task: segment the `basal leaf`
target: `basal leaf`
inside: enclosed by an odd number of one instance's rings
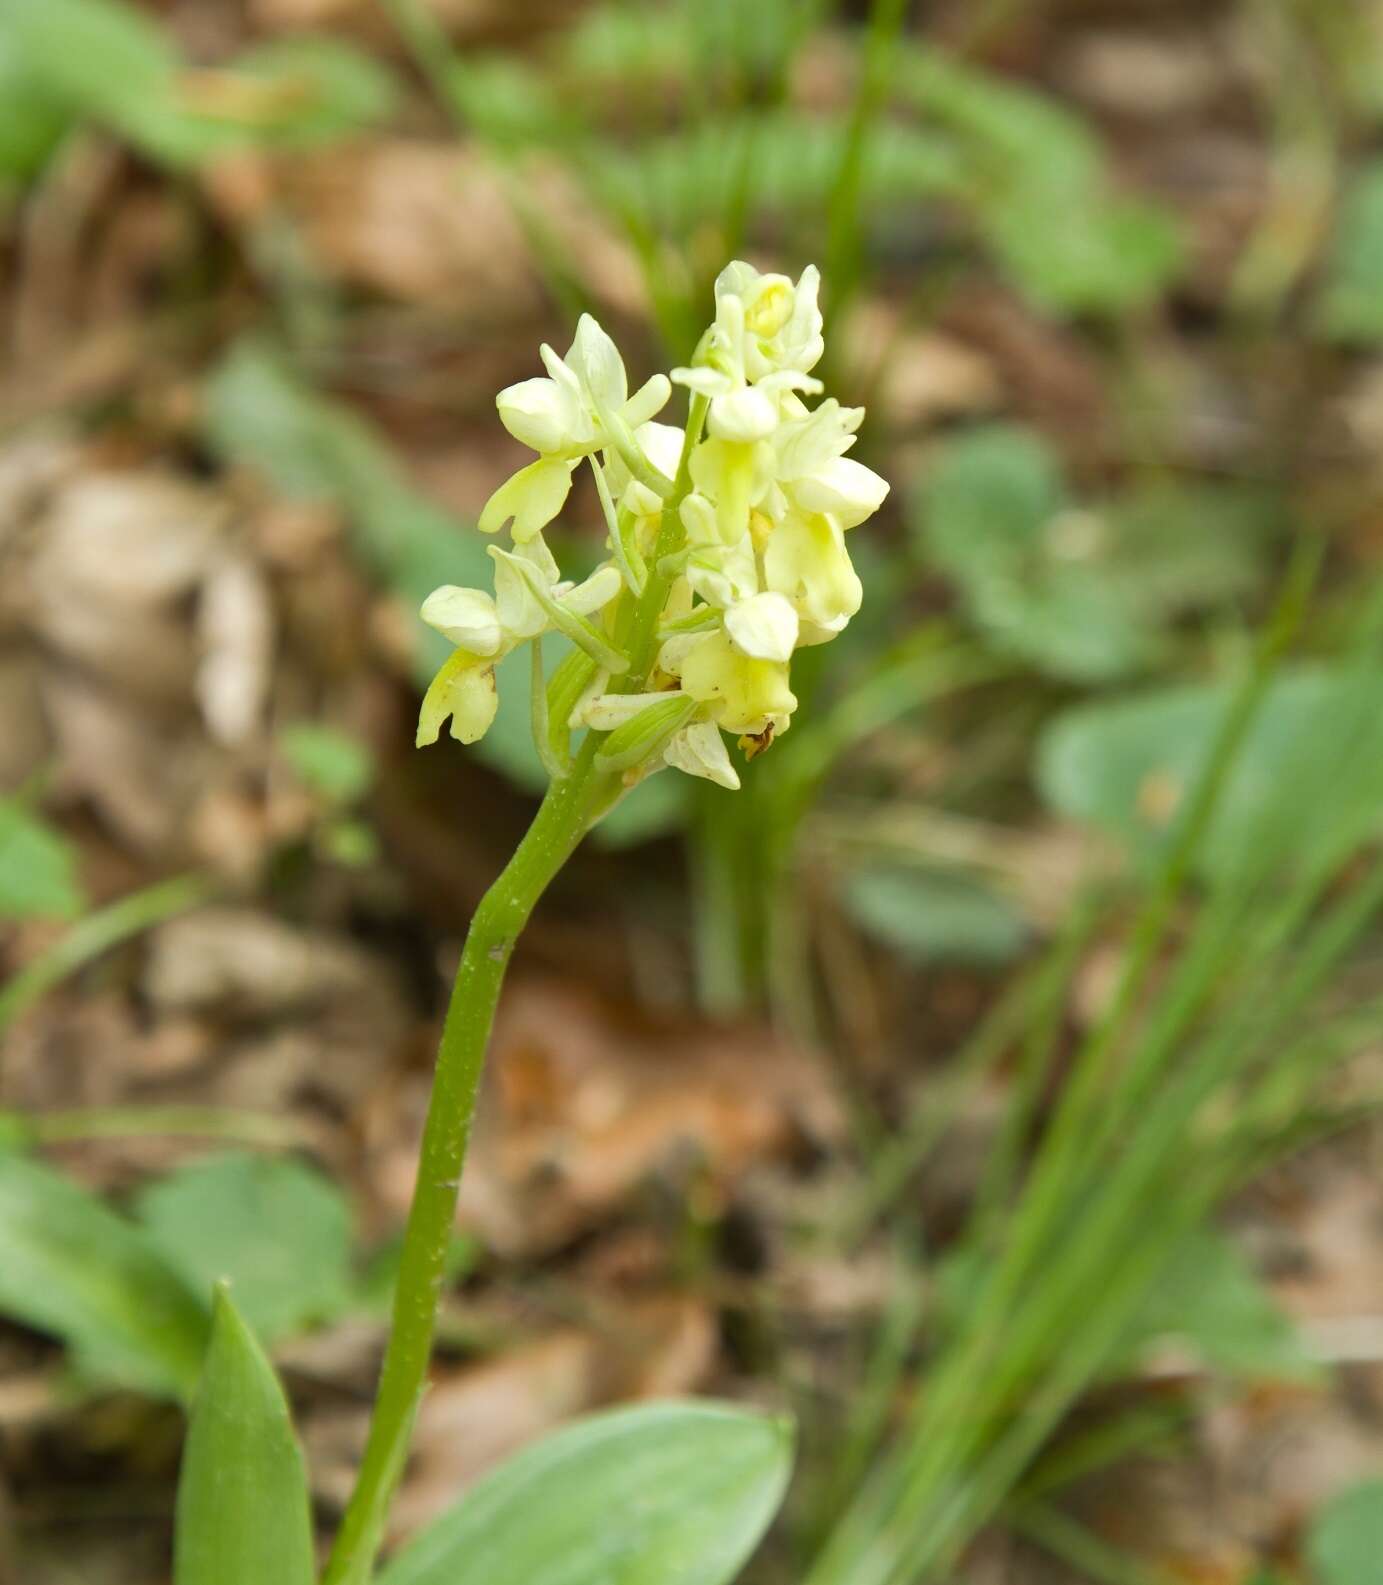
[[[205,1366],[191,1416],[179,1482],[176,1517],[174,1585],[312,1585],[314,1570],[311,1518],[305,1470],[283,1391],[258,1342],[223,1290],[218,1290]]]
[[[1219,797],[1197,860],[1203,870],[1220,875],[1279,856],[1284,866],[1343,851],[1377,827],[1383,805],[1383,681],[1374,674],[1305,665],[1280,675],[1269,687]],[[1057,813],[1099,826],[1127,842],[1136,854],[1150,859],[1162,849],[1182,801],[1205,765],[1231,700],[1229,684],[1204,684],[1165,689],[1077,707],[1058,717],[1043,735],[1038,747],[1037,779],[1044,798]]]
[[[12,1150],[0,1150],[0,1310],[27,1325],[59,1336],[71,1346],[83,1371],[98,1378],[159,1395],[187,1396],[196,1382],[207,1334],[208,1309],[146,1234],[60,1172]]]
[[[733,1578],[766,1529],[782,1497],[791,1466],[791,1433],[782,1421],[715,1403],[673,1402],[622,1409],[577,1422],[522,1451],[481,1482],[385,1569],[379,1585],[493,1585],[500,1580],[544,1585],[722,1585]]]
[[[348,1208],[336,1187],[322,1175],[293,1159],[236,1153],[188,1166],[148,1185],[135,1200],[135,1213],[158,1247],[195,1290],[209,1295],[222,1278],[231,1281],[239,1312],[267,1342],[335,1316],[351,1303],[350,1261],[351,1225]]]

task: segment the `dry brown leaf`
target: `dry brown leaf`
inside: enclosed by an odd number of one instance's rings
[[[196,693],[207,725],[216,740],[231,747],[247,742],[262,725],[269,693],[273,635],[273,616],[268,589],[256,565],[249,558],[225,555],[208,570],[198,610],[198,635],[201,650],[196,677]]]
[[[144,710],[78,677],[54,670],[45,676],[42,686],[45,709],[59,746],[59,790],[83,796],[117,837],[144,854],[172,857],[179,853],[182,827],[197,791],[209,773],[212,756],[208,745],[198,737],[173,730]]]
[[[213,170],[208,180],[212,198],[237,225],[252,224],[273,204],[285,206],[302,225],[313,259],[335,277],[406,302],[438,305],[467,318],[533,316],[545,302],[543,283],[504,180],[490,161],[474,146],[396,138],[280,158],[241,156]],[[630,249],[612,235],[558,167],[539,163],[525,169],[520,180],[526,199],[540,206],[549,235],[604,301],[631,313],[643,309],[643,277]]]
[[[695,1176],[728,1189],[756,1162],[784,1155],[805,1135],[830,1138],[839,1128],[839,1111],[822,1074],[811,1059],[758,1028],[657,1023],[565,983],[532,980],[516,983],[502,1005],[489,1060],[489,1078],[461,1192],[461,1218],[494,1247],[511,1256],[550,1250],[610,1216],[646,1181],[665,1176],[680,1184]],[[411,1192],[416,1114],[378,1173],[383,1195],[400,1214]]]

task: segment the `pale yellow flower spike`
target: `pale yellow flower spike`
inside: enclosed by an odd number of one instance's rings
[[[482,532],[511,530],[513,550],[495,547],[495,592],[444,586],[424,602],[422,618],[457,646],[429,688],[419,717],[418,742],[434,743],[449,716],[452,735],[469,744],[483,736],[497,713],[495,665],[517,647],[551,633],[575,648],[547,682],[536,664],[530,686],[539,750],[555,776],[563,776],[569,731],[600,733],[595,762],[630,786],[665,766],[735,789],[741,783],[723,734],[734,735],[750,760],[789,728],[797,703],[789,678],[794,651],[835,638],[859,609],[864,594],[846,548],[845,533],[876,512],[889,492],[886,480],[848,456],[865,414],[829,398],[807,405],[823,389],[812,371],[824,352],[818,271],[809,266],[796,280],[735,260],[716,279],[714,317],[690,366],[654,376],[631,395],[624,363],[613,341],[591,316],[583,315],[566,356],[541,348],[546,374],[509,386],[496,399],[502,423],[539,456],[497,487],[479,517]],[[568,503],[575,468],[590,459],[611,555],[580,583],[564,580],[542,534]],[[676,383],[704,401],[705,420],[681,475],[684,432],[656,419]],[[639,626],[628,607],[647,591],[658,615],[651,663],[646,639],[638,676],[620,638]],[[681,542],[669,556],[666,502]]]

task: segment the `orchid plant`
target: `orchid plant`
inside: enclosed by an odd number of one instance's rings
[[[735,261],[717,278],[715,314],[690,365],[650,379],[632,394],[618,348],[594,319],[584,314],[565,358],[542,346],[545,373],[500,392],[498,413],[510,433],[538,454],[490,497],[478,526],[491,535],[509,529],[510,545],[493,545],[494,592],[444,585],[425,600],[421,616],[456,646],[427,689],[418,720],[417,744],[433,744],[449,721],[452,736],[469,745],[485,735],[497,711],[495,664],[523,643],[532,646],[532,731],[552,782],[526,836],[473,915],[445,1020],[400,1262],[388,1343],[362,1465],[324,1576],[324,1585],[366,1585],[372,1577],[427,1376],[458,1191],[492,1021],[509,957],[536,901],[587,832],[640,780],[668,768],[737,789],[741,778],[727,738],[751,761],[789,729],[796,704],[789,673],[795,649],[833,639],[861,606],[862,590],[844,536],[881,506],[888,484],[849,456],[864,413],[826,397],[812,371],[823,354],[818,271],[808,267],[797,281]],[[728,1580],[775,1507],[789,1456],[782,1429],[742,1411],[726,1411],[757,1476],[736,1477],[721,1494],[703,1564],[678,1581]],[[195,1412],[179,1522],[180,1557],[215,1558],[247,1543],[244,1528],[227,1520],[214,1441],[218,1400],[210,1364],[205,1408]],[[604,518],[609,557],[580,582],[565,579],[542,533],[563,509],[581,463],[589,464]],[[413,1556],[451,1559],[440,1572],[402,1560],[385,1571],[388,1582],[470,1579],[456,1559],[472,1560],[477,1497],[437,1545],[420,1543]],[[223,1295],[219,1346],[231,1362],[219,1374],[263,1376]],[[258,1564],[227,1573],[200,1562],[178,1570],[178,1585],[249,1580]],[[611,1545],[606,1505],[590,1502],[579,1523],[599,1526],[598,1557]],[[542,660],[542,638],[555,632],[571,644],[549,678]],[[682,429],[659,420],[677,384],[689,394]],[[287,1420],[280,1392],[259,1393],[267,1424]],[[654,1544],[637,1526],[620,1546]],[[221,1417],[234,1431],[245,1419],[236,1407]],[[293,1521],[304,1546],[305,1505]],[[212,1516],[183,1526],[182,1513]]]

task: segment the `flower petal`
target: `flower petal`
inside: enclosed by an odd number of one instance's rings
[[[889,492],[889,485],[879,474],[850,458],[839,457],[791,485],[791,492],[799,507],[810,513],[827,513],[835,517],[843,529],[854,527],[876,512]]]
[[[775,527],[764,555],[764,574],[769,587],[793,602],[804,627],[824,628],[836,631],[859,610],[863,595],[862,585],[852,566],[839,525],[828,516],[791,514]]]
[[[732,393],[713,397],[708,415],[708,430],[711,435],[732,442],[751,442],[763,439],[772,434],[779,422],[779,411],[770,396],[752,386]]]
[[[603,693],[584,701],[581,706],[581,723],[600,731],[612,731],[628,722],[656,703],[681,697],[676,689],[640,693],[618,694]]]
[[[622,359],[614,342],[591,314],[583,313],[578,321],[576,334],[566,360],[597,409],[604,408],[612,413],[622,407],[627,399],[627,379]]]
[[[799,627],[798,615],[790,601],[781,594],[770,591],[755,595],[729,608],[725,618],[725,629],[735,647],[745,655],[761,660],[783,662],[789,660],[797,643]]]
[[[447,585],[434,590],[424,601],[420,610],[421,619],[446,637],[450,642],[479,656],[494,656],[499,650],[504,636],[495,600],[483,590]]]
[[[706,779],[731,790],[739,790],[740,780],[730,759],[720,730],[711,722],[695,722],[676,734],[665,747],[663,757],[668,765],[691,775]]]
[[[712,397],[728,394],[736,388],[736,383],[732,376],[721,370],[700,366],[674,368],[671,372],[671,381],[701,395]]]
[[[563,451],[578,441],[583,431],[579,404],[555,380],[538,377],[517,383],[500,392],[496,402],[501,420],[510,434],[532,449],[545,454]]]
[[[613,563],[607,562],[598,567],[588,578],[559,597],[561,604],[569,610],[585,616],[603,608],[619,593],[623,585],[622,574]]]
[[[481,739],[491,724],[497,711],[497,695],[493,663],[459,647],[440,669],[426,692],[420,710],[415,744],[420,747],[435,743],[446,717],[451,716],[451,736],[466,745]]]
[[[624,403],[623,414],[626,423],[635,430],[648,425],[650,420],[663,409],[671,395],[671,384],[667,376],[660,373],[651,377]],[[680,452],[681,430],[673,430],[679,439],[678,449],[671,459],[671,466],[665,466],[650,454],[650,460],[670,477],[675,470]],[[660,425],[660,429],[672,427]]]
[[[514,541],[521,544],[529,540],[560,513],[569,493],[574,462],[554,457],[541,457],[512,476],[493,493],[480,514],[478,526],[483,533],[495,533],[512,519]]]
[[[787,664],[748,657],[737,651],[723,632],[715,632],[701,639],[682,659],[681,678],[684,691],[696,700],[719,707],[718,723],[726,731],[749,734],[762,732],[774,716],[790,715],[798,703],[789,686]]]

